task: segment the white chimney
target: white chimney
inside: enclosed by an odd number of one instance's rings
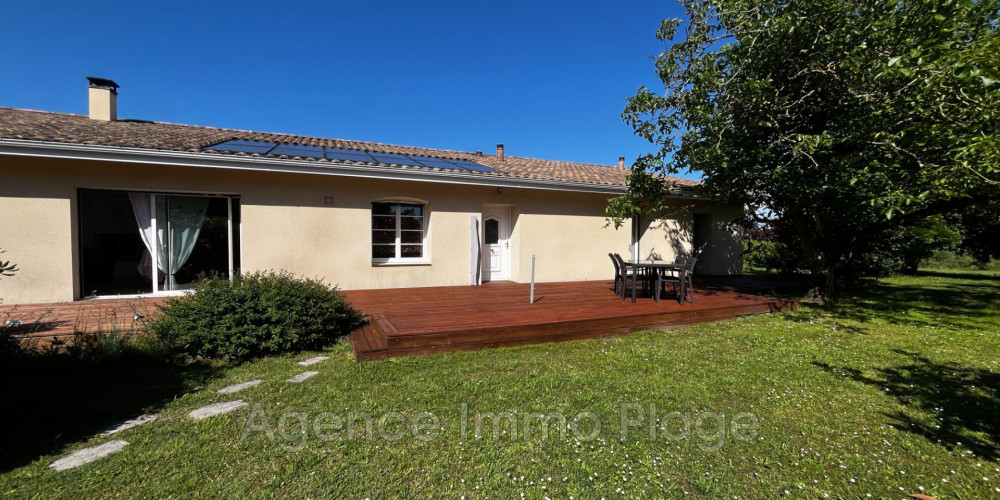
[[[112,80],[101,78],[88,76],[87,79],[89,83],[88,87],[89,101],[89,118],[94,120],[107,121],[117,121],[117,89],[120,86]]]

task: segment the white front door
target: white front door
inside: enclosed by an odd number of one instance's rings
[[[510,253],[509,244],[510,238],[508,208],[504,207],[499,207],[483,211],[484,226],[484,248],[483,271],[483,281],[509,280],[509,257]]]

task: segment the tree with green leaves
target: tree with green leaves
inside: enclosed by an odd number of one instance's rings
[[[929,216],[953,213],[975,202],[973,195],[997,196],[1000,191],[1000,39],[998,28],[1000,0],[681,0],[688,19],[664,21],[656,34],[666,48],[654,61],[664,92],[641,88],[628,102],[622,116],[638,135],[655,144],[657,150],[636,160],[626,194],[611,201],[607,213],[616,220],[640,213],[663,213],[663,192],[672,188],[662,175],[701,171],[706,177],[699,189],[708,197],[745,206],[748,219],[778,224],[780,237],[796,248],[801,264],[831,284],[834,277],[861,268],[867,251],[878,250],[884,235],[915,224],[925,224]]]
[[[952,225],[960,229],[962,234],[962,240],[958,248],[960,252],[970,255],[980,264],[987,264],[991,259],[1000,259],[1000,196],[985,194],[971,197],[973,201],[963,210],[949,218]]]

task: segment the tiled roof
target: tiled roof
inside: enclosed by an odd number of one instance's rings
[[[262,157],[258,154],[205,151],[205,147],[236,139],[287,143],[446,158],[470,160],[492,168],[496,171],[491,173],[461,171],[466,174],[574,182],[603,185],[625,185],[625,178],[629,171],[608,166],[526,158],[507,155],[501,161],[498,156],[465,152],[293,135],[132,120],[105,121],[91,120],[88,116],[0,107],[0,138],[171,151],[178,151],[217,155],[221,154],[239,156]],[[686,179],[672,178],[679,186],[691,186],[698,183]],[[446,170],[438,168],[406,166],[414,170]],[[322,163],[331,162],[325,159],[298,158]],[[264,155],[273,158],[288,158],[283,156]]]

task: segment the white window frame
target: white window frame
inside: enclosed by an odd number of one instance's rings
[[[395,257],[389,258],[377,258],[372,255],[371,261],[373,266],[414,265],[430,265],[430,249],[428,231],[430,215],[429,204],[423,200],[399,198],[381,199],[371,201],[373,209],[375,204],[392,205],[421,205],[421,236],[422,257],[401,257],[401,236],[402,232],[401,223],[402,212],[398,209],[395,218]],[[374,229],[371,222],[373,210],[369,210],[369,253],[375,245],[372,236]]]

